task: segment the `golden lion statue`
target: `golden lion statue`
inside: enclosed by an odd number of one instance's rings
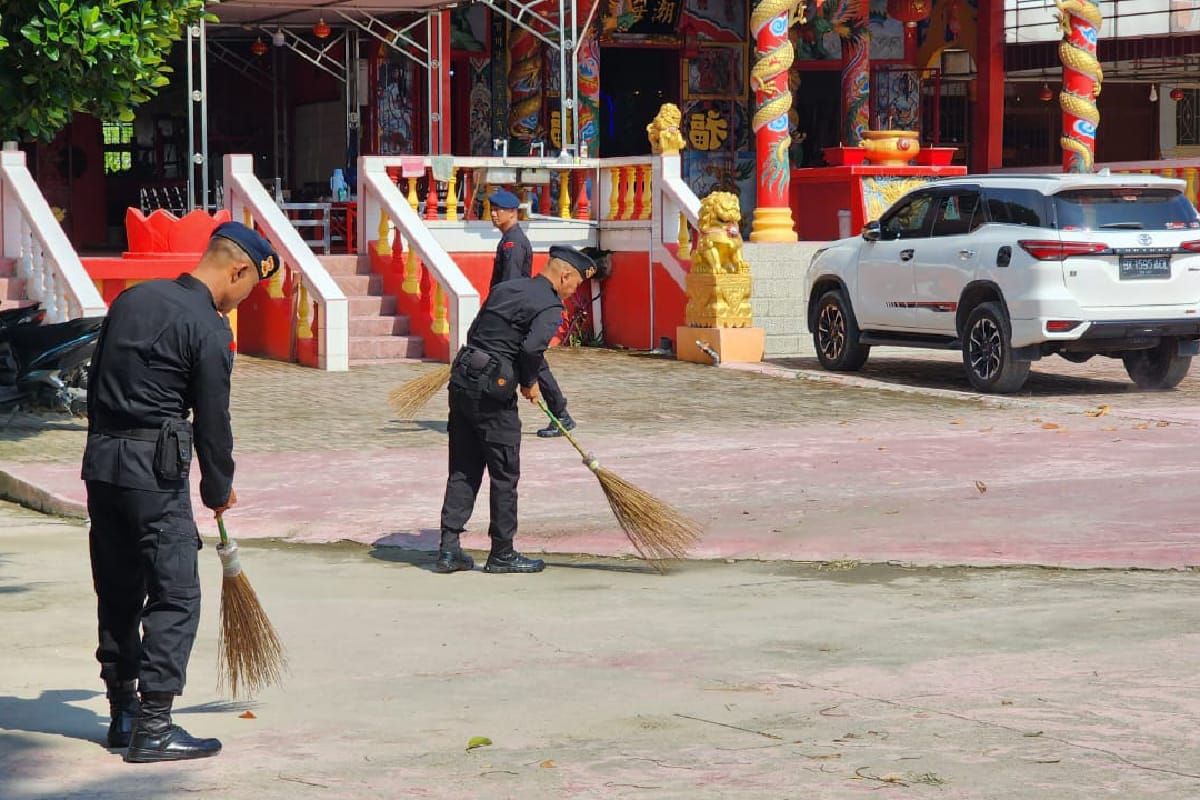
[[[682,115],[680,110],[674,103],[665,103],[660,109],[659,113],[646,128],[653,155],[676,155],[687,145],[680,130]]]
[[[693,258],[693,271],[708,274],[731,273],[749,273],[750,269],[742,254],[742,239],[739,227],[741,216],[738,196],[729,192],[717,191],[711,193],[701,201],[698,219],[699,240]]]

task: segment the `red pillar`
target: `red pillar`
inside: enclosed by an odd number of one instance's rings
[[[792,45],[788,36],[790,9],[765,0],[757,0],[751,15],[751,29],[754,39],[756,69],[763,73],[760,79],[751,81],[755,89],[755,113],[751,124],[755,134],[757,169],[757,192],[750,239],[755,242],[797,242],[790,206],[790,178],[788,113],[793,103],[788,87],[788,70],[794,58]]]
[[[972,130],[972,147],[970,168],[973,173],[984,173],[1002,167],[1005,71],[1003,41],[1003,0],[979,0],[977,25],[976,84],[976,97]]]

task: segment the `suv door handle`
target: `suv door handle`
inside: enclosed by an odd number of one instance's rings
[[[958,251],[959,256],[963,259],[967,259],[975,257],[976,251],[968,249],[962,249]]]
[[[914,255],[914,249],[904,249],[899,252],[899,254],[901,261],[908,261],[912,259]]]

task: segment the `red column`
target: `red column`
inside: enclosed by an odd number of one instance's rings
[[[1059,53],[1063,66],[1063,88],[1059,95],[1059,101],[1062,112],[1062,130],[1063,172],[1088,173],[1093,172],[1096,134],[1100,117],[1095,98],[1099,95],[1102,76],[1096,53],[1097,41],[1103,17],[1096,3],[1091,0],[1071,0],[1059,6],[1064,34]]]
[[[755,112],[752,123],[756,138],[757,194],[750,239],[756,242],[796,242],[797,238],[791,213],[789,192],[790,178],[788,113],[792,105],[792,96],[788,88],[788,70],[793,60],[793,50],[788,34],[791,5],[765,0],[758,0],[751,15],[751,30],[755,38],[755,62],[751,83],[755,91]]]
[[[972,129],[971,172],[985,173],[1002,166],[1005,73],[1003,41],[1003,0],[979,0],[977,29],[976,84],[976,97]]]
[[[851,34],[842,38],[841,112],[842,116],[841,137],[845,146],[859,146],[863,138],[862,134],[869,128],[870,72],[869,50],[870,46],[869,23],[869,4],[867,0],[852,0],[850,7],[854,16],[847,21]]]

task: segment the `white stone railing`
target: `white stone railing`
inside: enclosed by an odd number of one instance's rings
[[[60,322],[79,317],[104,315],[108,309],[26,166],[25,154],[18,150],[5,150],[0,153],[0,229],[2,233],[0,257],[16,260],[18,277],[24,280],[27,298],[41,302],[49,322]]]
[[[317,367],[329,371],[346,371],[349,367],[349,337],[348,302],[343,292],[253,173],[253,156],[228,154],[224,160],[224,203],[234,220],[256,225],[280,256],[286,267],[294,270],[300,277],[299,319],[292,322],[299,328],[306,328],[310,302],[317,311]],[[298,330],[302,338],[308,330]]]

